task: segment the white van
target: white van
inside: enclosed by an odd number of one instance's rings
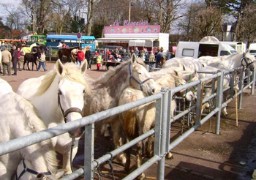
[[[212,36],[206,36],[198,42],[194,42],[182,41],[179,42],[177,48],[176,52],[175,57],[192,57],[197,58],[203,56],[219,56],[230,55],[238,52],[232,47],[229,44],[221,42],[216,38]]]

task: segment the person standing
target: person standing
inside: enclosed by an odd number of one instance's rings
[[[17,75],[17,71],[18,57],[18,49],[17,51],[15,44],[12,48],[12,61],[14,73],[11,75]]]
[[[77,52],[77,61],[79,64],[80,66],[81,64],[85,59],[85,55],[81,47],[80,46]]]
[[[21,49],[20,46],[17,50],[18,52],[17,57],[18,55],[18,67],[19,71],[22,71],[21,66],[21,57],[22,51],[21,53]]]
[[[11,76],[11,64],[12,56],[11,54],[6,47],[5,45],[2,52],[2,59],[3,71],[3,75],[6,75],[6,70],[9,76],[10,74]]]
[[[0,49],[0,73],[2,74],[3,73],[2,60],[2,51]]]
[[[39,63],[37,70],[38,72],[40,69],[42,65],[43,70],[46,71],[47,71],[46,68],[46,63],[45,65],[46,59],[45,51],[43,49],[41,53],[40,52],[38,57]]]
[[[97,64],[97,70],[100,70],[100,68],[102,65],[102,57],[100,53],[99,53],[96,58]]]
[[[91,54],[90,47],[86,47],[85,57],[87,61],[88,65],[88,69],[91,69],[91,63],[92,65],[91,58]]]

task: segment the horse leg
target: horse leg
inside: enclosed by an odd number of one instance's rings
[[[65,133],[57,138],[57,141],[55,146],[55,150],[62,155],[62,169],[64,169],[67,175],[72,173],[71,164],[71,153],[72,143],[72,139],[70,138],[68,133]],[[76,147],[72,153],[72,154],[76,154],[77,149]]]
[[[25,66],[26,62],[24,59],[23,66],[23,70],[25,70]]]
[[[121,134],[122,128],[120,122],[120,120],[118,119],[114,120],[113,121],[111,124],[112,129],[113,133],[113,140],[115,147],[115,149],[123,145],[124,144],[124,140]],[[127,160],[125,154],[123,153],[120,154],[116,156],[118,157],[116,157],[118,161],[119,161],[124,165],[125,165]]]
[[[126,153],[126,155],[127,159],[125,165],[125,171],[128,172],[129,172],[130,168],[131,156],[131,148],[129,148],[125,151]]]
[[[138,169],[141,165],[142,163],[142,155],[143,143],[141,140],[138,144],[137,142],[137,156],[136,154],[137,161],[137,165],[136,163]],[[138,178],[139,179],[141,179],[139,180],[145,179],[145,174],[143,173],[139,175]]]
[[[27,63],[27,67],[30,72],[29,64],[29,60]]]

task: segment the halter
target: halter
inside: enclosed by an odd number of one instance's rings
[[[153,78],[148,78],[143,81],[142,82],[136,79],[132,74],[131,68],[131,64],[129,64],[129,68],[130,80],[131,82],[131,78],[132,79],[137,83],[140,85],[140,89],[142,92],[143,88],[142,90],[142,85],[147,81]]]
[[[40,175],[38,174],[47,175],[51,175],[50,171],[46,172],[40,172],[40,173],[34,170],[27,167],[25,163],[24,159],[22,160],[23,164],[23,168],[24,168],[22,172],[21,172],[19,176],[18,175],[16,172],[16,180],[18,180],[27,172],[34,175]]]
[[[71,107],[65,111],[63,109],[60,102],[60,96],[61,94],[59,90],[58,95],[58,105],[59,105],[64,118],[65,124],[67,121],[67,117],[69,113],[76,112],[80,114],[82,115],[80,116],[83,116],[82,111],[82,110],[76,107]]]
[[[245,54],[243,54],[243,56],[241,60],[241,64],[244,68],[248,68],[250,65],[254,63],[253,61],[249,63],[247,60],[247,57],[246,59]],[[246,65],[244,67],[243,62],[244,61]]]

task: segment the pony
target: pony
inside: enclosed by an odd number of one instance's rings
[[[248,52],[246,53],[238,53],[221,57],[215,57],[203,56],[198,59],[202,62],[204,62],[209,66],[210,66],[218,68],[234,69],[242,66],[245,68],[250,68],[248,69],[253,70],[255,67],[255,63],[254,65],[255,59],[255,57],[249,53]]]
[[[75,64],[71,63],[62,64],[60,60],[56,60],[55,69],[50,71],[44,75],[36,78],[32,78],[24,81],[18,88],[17,93],[21,95],[26,99],[30,101],[35,107],[38,112],[40,117],[45,123],[48,128],[53,127],[59,124],[69,122],[83,117],[83,108],[85,104],[84,98],[85,94],[89,96],[91,91],[90,86],[87,82],[87,76],[85,76],[85,72],[87,68],[87,62],[82,63],[79,67]],[[72,138],[76,138],[80,136],[83,132],[81,128],[79,128],[59,136],[52,139],[55,150],[63,156],[63,163],[62,168],[66,170],[67,173],[71,173],[71,164],[70,159],[72,143]],[[74,152],[78,149],[75,146],[73,150]]]
[[[34,108],[31,103],[19,95],[14,92],[9,84],[4,80],[0,78],[0,84],[1,90],[0,94],[1,104],[2,104],[0,114],[0,143],[4,142],[23,136],[29,135],[36,132],[46,129],[45,125],[36,113]],[[28,164],[29,162],[31,168],[33,168],[33,172],[36,172],[36,177],[48,177],[57,179],[60,178],[61,174],[56,175],[58,171],[57,166],[58,162],[55,155],[50,139],[42,142],[34,144],[18,150],[0,156],[0,179],[5,180],[9,180],[13,178],[20,162],[24,159]],[[18,179],[24,180],[27,179],[20,176]],[[17,127],[17,123],[19,124]]]
[[[66,56],[67,57],[67,61],[69,62],[73,62],[73,59],[72,59],[74,55],[71,56],[71,53],[73,49],[78,49],[78,47],[74,47],[70,48],[62,48],[58,50],[58,58],[62,61],[63,61],[63,57]]]
[[[37,69],[37,60],[41,51],[40,48],[41,47],[36,46],[34,47],[32,47],[32,52],[28,53],[27,52],[24,56],[23,69],[24,71],[25,69],[25,63],[27,66],[28,70],[30,70],[29,65],[30,61],[32,64],[32,70],[33,72],[34,65],[34,63]]]
[[[153,128],[155,124],[155,116],[156,112],[155,103],[149,103],[144,105],[143,105],[124,112],[119,116],[119,118],[112,122],[113,132],[113,140],[116,147],[121,146],[124,142],[124,140],[129,141],[146,132]],[[183,80],[182,76],[178,76],[178,74],[176,71],[176,76],[170,73],[163,76],[154,78],[158,85],[156,91],[160,92],[161,88],[172,88],[187,83]],[[145,94],[142,91],[128,87],[123,92],[119,100],[119,105],[125,104],[131,102],[133,102],[140,99],[145,98]],[[129,171],[130,167],[131,149],[126,149],[126,157],[124,154],[120,154],[117,158],[121,161],[124,166],[125,164],[125,170]],[[137,168],[141,166],[142,161],[143,147],[144,142],[139,142],[136,147],[137,147],[136,155],[137,161],[136,159],[137,165],[136,163]],[[151,157],[153,153],[153,137],[149,137],[146,147],[146,153]],[[171,100],[171,114],[173,115],[176,108],[176,104],[175,100]],[[172,157],[172,153],[168,153],[166,157],[170,158]],[[146,176],[141,173],[140,178],[142,179]],[[122,135],[124,138],[123,140]]]
[[[100,77],[96,80],[91,82],[92,92],[92,96],[86,96],[86,101],[87,105],[85,105],[84,112],[85,115],[90,115],[110,108],[117,107],[119,98],[123,90],[129,86],[130,86],[136,89],[140,89],[142,91],[147,95],[151,95],[155,93],[156,83],[151,77],[142,59],[137,58],[133,55],[131,59],[127,61],[122,63],[114,68],[110,68],[104,75]],[[96,123],[100,128],[99,129],[107,127],[106,124],[110,122],[115,117],[111,117],[107,121]]]

